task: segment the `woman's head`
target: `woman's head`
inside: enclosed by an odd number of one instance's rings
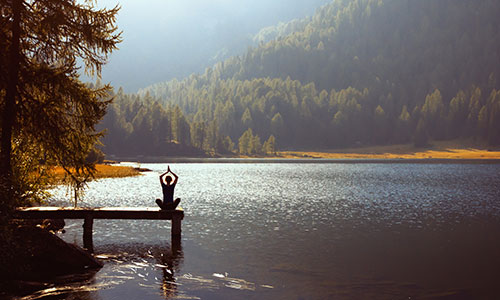
[[[170,185],[173,180],[174,179],[170,176],[166,176],[165,179],[166,184]]]

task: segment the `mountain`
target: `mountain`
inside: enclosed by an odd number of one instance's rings
[[[123,42],[119,45],[119,49],[111,55],[109,63],[104,67],[102,76],[104,82],[109,82],[118,87],[122,86],[126,92],[133,92],[150,84],[175,78],[183,78],[194,72],[199,72],[219,61],[244,52],[248,46],[256,45],[253,37],[262,27],[313,14],[316,8],[328,2],[328,0],[242,0],[238,1],[220,0],[211,1],[195,0],[150,0],[146,1],[123,1],[117,20],[118,28],[123,31]],[[112,7],[119,4],[118,0],[98,0],[100,7]]]
[[[279,146],[284,148],[305,147],[309,148],[398,143],[413,141],[417,145],[425,145],[429,139],[450,139],[460,137],[473,137],[486,140],[491,144],[500,144],[500,97],[498,77],[500,62],[500,22],[496,15],[500,8],[500,2],[492,0],[468,1],[442,0],[338,0],[319,8],[312,17],[293,21],[264,29],[256,36],[259,46],[249,48],[244,55],[232,57],[216,64],[201,74],[193,74],[181,81],[174,80],[156,84],[139,91],[135,101],[145,106],[158,105],[166,110],[178,108],[187,124],[183,143],[196,148],[214,152],[229,151],[234,140],[240,153],[262,152],[260,137],[267,139],[273,137]],[[116,106],[123,105],[119,96]]]

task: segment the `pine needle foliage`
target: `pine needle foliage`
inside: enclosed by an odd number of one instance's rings
[[[103,65],[121,40],[120,33],[115,24],[119,7],[100,9],[95,1],[57,0],[0,0],[0,85],[1,145],[0,151],[1,185],[0,211],[7,211],[17,205],[43,199],[43,191],[47,183],[48,170],[57,164],[66,171],[67,182],[77,189],[83,187],[94,171],[94,161],[88,159],[89,155],[95,148],[102,133],[96,131],[95,126],[104,115],[111,98],[109,85],[92,86],[80,82],[78,73],[78,63],[83,64],[86,74],[99,76]]]

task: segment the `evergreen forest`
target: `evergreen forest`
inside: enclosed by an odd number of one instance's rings
[[[494,145],[500,144],[500,7],[500,2],[495,0],[462,1],[450,0],[336,0],[316,10],[314,16],[261,30],[259,46],[249,47],[244,54],[221,61],[201,74],[193,74],[186,78],[159,83],[142,89],[137,94],[127,94],[121,89],[113,93],[114,99],[99,127],[108,131],[102,140],[104,153],[120,155],[193,155],[238,153],[248,155],[272,154],[278,149],[326,149],[357,146],[414,143],[416,147],[426,146],[434,140],[471,138]]]

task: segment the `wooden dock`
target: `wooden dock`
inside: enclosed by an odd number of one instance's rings
[[[93,242],[92,235],[94,219],[135,219],[158,220],[172,220],[171,232],[172,238],[178,239],[181,234],[181,222],[184,217],[184,213],[183,209],[179,207],[175,210],[160,210],[159,208],[147,207],[103,207],[99,208],[49,207],[23,207],[15,209],[14,218],[21,219],[84,219],[83,230],[83,244],[86,249],[93,253]]]

